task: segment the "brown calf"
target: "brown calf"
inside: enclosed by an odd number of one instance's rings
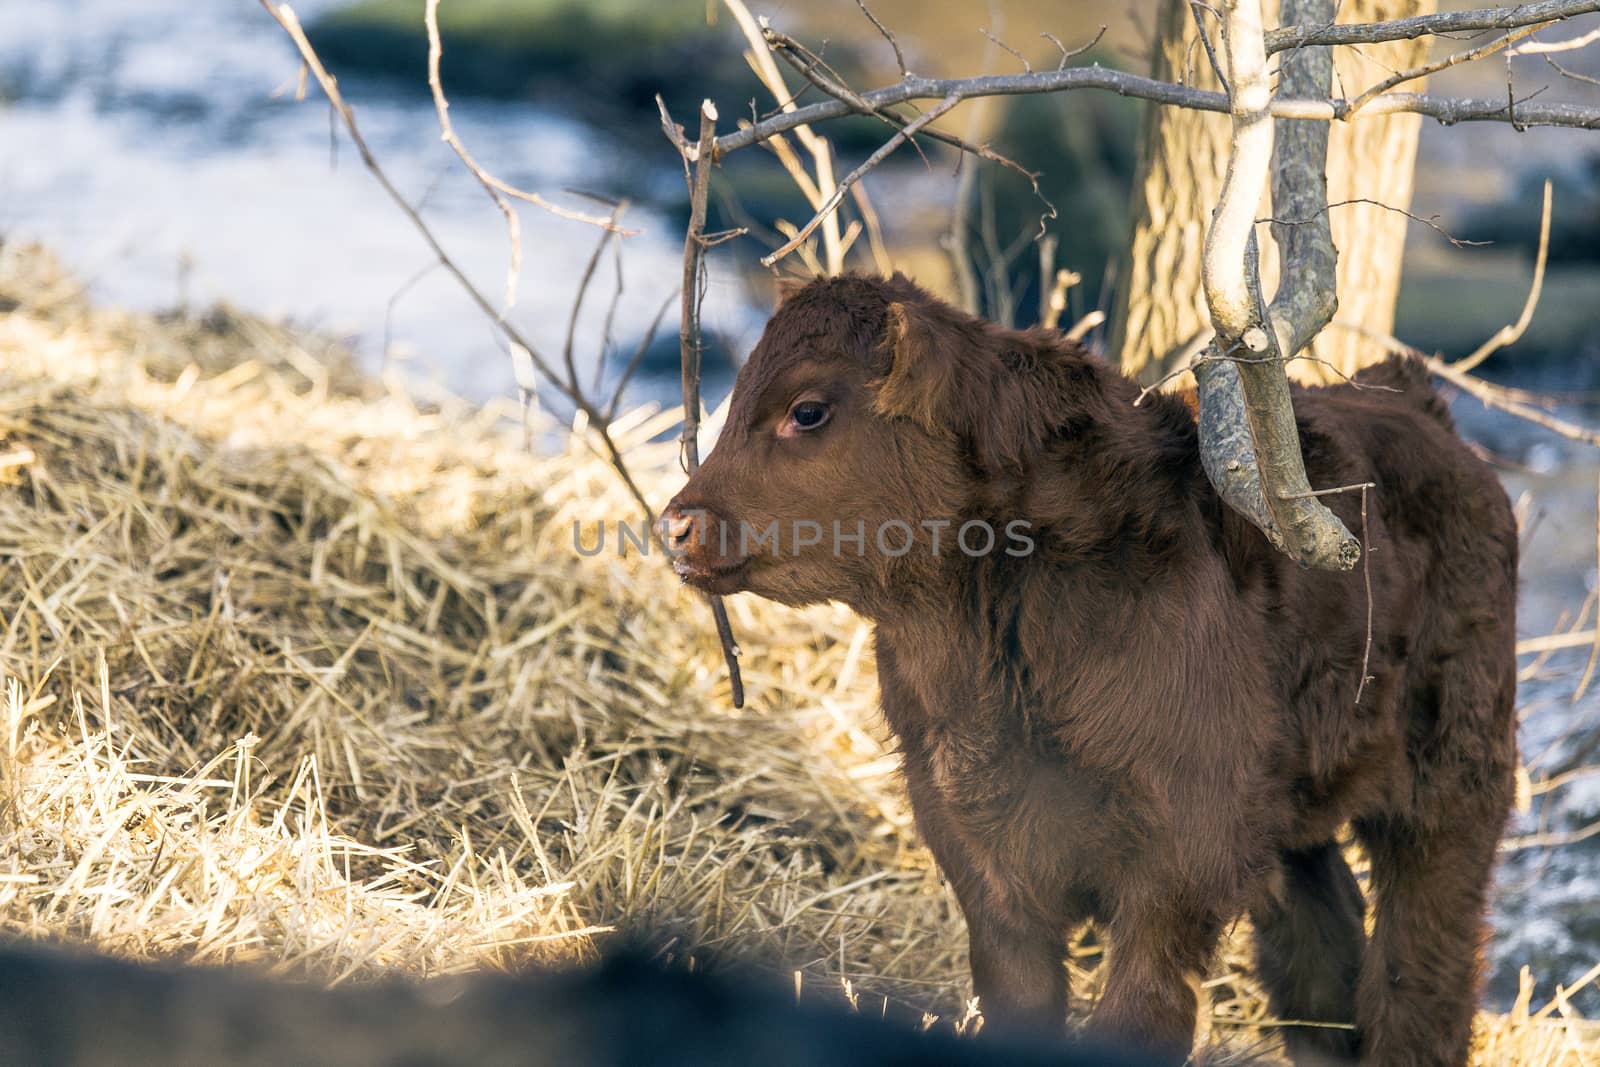
[[[1132,383],[1053,331],[1009,331],[963,314],[897,277],[819,280],[787,297],[737,380],[727,424],[715,449],[662,520],[685,579],[708,592],[748,591],[792,605],[837,599],[875,622],[883,712],[900,742],[915,818],[967,915],[974,985],[991,1024],[1060,1028],[1066,999],[1065,937],[1089,918],[1109,935],[1109,972],[1094,1024],[1181,1059],[1191,1044],[1197,1005],[1191,985],[1231,920],[1247,912],[1257,931],[1260,972],[1279,1018],[1349,1026],[1289,1028],[1286,1039],[1299,1062],[1462,1065],[1469,1047],[1486,889],[1513,791],[1516,526],[1499,482],[1459,441],[1419,367],[1395,361],[1362,372],[1362,385],[1300,391],[1295,398],[1307,468],[1317,487],[1375,481],[1369,512],[1372,613],[1371,676],[1357,705],[1368,608],[1362,575],[1301,571],[1216,498],[1200,467],[1194,420],[1181,401],[1160,396],[1136,408]],[[1366,936],[1362,895],[1336,840],[1347,823],[1371,859],[1375,918]],[[1327,498],[1351,529],[1361,530],[1358,496]]]

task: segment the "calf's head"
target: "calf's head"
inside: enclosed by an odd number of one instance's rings
[[[713,451],[662,515],[662,532],[684,580],[713,594],[748,591],[792,605],[836,599],[868,614],[899,595],[898,585],[962,551],[956,539],[963,523],[992,516],[997,487],[1016,481],[1026,464],[1037,424],[1030,411],[1037,367],[1027,334],[1000,330],[938,301],[898,274],[887,280],[852,275],[818,280],[786,296],[737,379],[726,424]],[[980,530],[968,539],[968,549],[985,547]]]

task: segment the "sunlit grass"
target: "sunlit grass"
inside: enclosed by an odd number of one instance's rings
[[[638,519],[615,478],[580,435],[552,454],[530,456],[512,411],[419,402],[312,357],[306,341],[238,315],[171,322],[91,310],[68,284],[0,280],[0,294],[38,298],[0,322],[0,531],[0,709],[0,928],[16,936],[70,939],[133,958],[250,962],[327,981],[576,962],[619,929],[674,957],[755,959],[813,991],[876,1009],[963,1019],[970,994],[960,913],[916,835],[880,720],[868,628],[839,607],[793,612],[744,597],[729,603],[743,646],[749,708],[733,711],[704,604],[682,593],[661,560],[574,553],[571,523]],[[1593,1063],[1595,1031],[1530,994],[1516,1013],[1481,1017],[1482,1065]],[[1220,955],[1208,984],[1215,1063],[1274,1049],[1276,1030],[1252,977],[1242,927]],[[674,444],[650,444],[671,418],[639,411],[617,429],[633,467],[658,504],[680,483]],[[1078,1013],[1097,993],[1099,950],[1088,942],[1071,959]]]

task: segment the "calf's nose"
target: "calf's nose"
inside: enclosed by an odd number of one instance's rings
[[[685,551],[692,545],[695,525],[695,516],[683,512],[675,505],[670,505],[663,514],[658,524],[662,539],[668,548],[674,551]]]

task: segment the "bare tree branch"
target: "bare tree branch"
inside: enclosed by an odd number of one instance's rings
[[[1305,349],[1333,317],[1338,305],[1336,290],[1337,251],[1333,243],[1328,205],[1327,174],[1329,127],[1324,122],[1286,121],[1277,124],[1271,187],[1273,213],[1311,220],[1303,225],[1273,225],[1272,234],[1283,264],[1281,283],[1268,312],[1282,356],[1292,358]],[[1300,96],[1322,95],[1330,90],[1334,61],[1330,48],[1305,47],[1286,54],[1281,62],[1280,94]],[[1309,22],[1333,21],[1337,13],[1334,0],[1282,0],[1282,19]]]
[[[1565,438],[1600,448],[1600,432],[1551,415],[1520,398],[1518,391],[1495,385],[1475,376],[1460,371],[1439,357],[1427,354],[1394,337],[1369,331],[1362,324],[1334,321],[1333,327],[1357,332],[1396,354],[1409,356],[1422,362],[1430,372],[1476,398],[1487,407],[1501,410],[1547,429]]]
[[[764,27],[753,17],[742,0],[723,0],[724,5],[732,15],[750,46],[748,55],[759,77],[778,103],[784,114],[796,114],[798,109],[771,55],[770,49],[762,47]],[[813,209],[819,208],[823,197],[832,191],[834,184],[832,146],[803,123],[793,125],[800,142],[814,158],[817,168],[817,195],[812,201]],[[837,216],[830,216],[823,227],[823,244],[830,270],[842,270],[841,234]],[[728,152],[719,145],[716,154],[720,157]]]
[[[1578,73],[1567,68],[1548,56],[1544,56],[1546,63],[1559,74],[1563,77],[1574,81],[1590,85],[1600,86],[1600,79]]]
[[[628,204],[624,201],[614,208],[606,228],[589,259],[581,276],[578,291],[572,305],[562,353],[568,384],[575,393],[580,389],[575,363],[574,351],[577,326],[585,298],[600,260],[615,234],[615,225]],[[430,0],[431,5],[438,0]]]
[[[1528,37],[1546,27],[1550,23],[1538,23],[1519,28],[1495,40],[1471,49],[1451,54],[1443,59],[1398,72],[1368,88],[1350,102],[1342,118],[1349,118],[1375,98],[1402,83],[1418,79],[1463,63],[1473,61],[1494,53]]]
[[[539,352],[527,342],[470,280],[444,249],[428,225],[389,178],[370,149],[361,132],[353,111],[343,97],[333,76],[328,73],[306,36],[297,16],[290,5],[269,0],[261,0],[263,6],[285,31],[300,53],[303,62],[324,92],[334,113],[343,124],[363,163],[392,201],[400,208],[422,237],[441,265],[454,277],[478,306],[497,323],[509,340],[525,349],[538,372],[568,399],[592,418],[597,414],[582,395],[571,390]]]
[[[1534,3],[1417,16],[1383,22],[1342,24],[1326,23],[1284,26],[1265,35],[1268,55],[1309,45],[1358,45],[1410,39],[1427,35],[1505,29],[1566,19],[1600,10],[1600,0],[1545,0]]]
[[[763,265],[769,268],[804,242],[835,210],[842,201],[846,192],[868,172],[880,163],[918,131],[954,107],[960,100],[952,97],[907,123],[865,161],[837,184],[833,193],[808,223],[803,227],[783,246],[760,260]]]
[[[853,90],[830,70],[826,70],[815,53],[787,34],[768,28],[764,32],[769,46],[821,91],[849,105],[855,113],[875,115],[893,128],[903,129],[910,119],[875,106]],[[983,159],[997,163],[1019,174],[1030,182],[1034,193],[1045,206],[1050,217],[1054,217],[1054,206],[1043,196],[1038,184],[1040,174],[982,144],[937,129],[925,128],[920,131],[922,136],[948,145]]]
[[[1368,205],[1404,216],[1433,230],[1454,247],[1465,248],[1489,245],[1494,242],[1469,240],[1458,238],[1437,223],[1438,215],[1424,217],[1374,198],[1366,197],[1354,197],[1329,203],[1321,214],[1334,208],[1352,205]],[[1317,215],[1307,218],[1287,218],[1274,215],[1257,219],[1257,223],[1271,223],[1277,226],[1299,226],[1315,221]]]
[[[725,155],[796,127],[856,113],[867,114],[913,100],[1021,95],[1096,88],[1162,105],[1223,113],[1229,111],[1227,94],[1196,89],[1107,68],[1091,66],[1009,75],[990,75],[961,79],[938,79],[913,76],[891,86],[858,94],[866,109],[839,99],[817,102],[752,124],[718,138],[718,155]],[[1341,98],[1309,99],[1275,98],[1268,110],[1273,117],[1328,121],[1412,112],[1446,125],[1468,122],[1509,122],[1519,126],[1600,129],[1600,107],[1566,103],[1531,105],[1519,102],[1514,113],[1505,101],[1388,92],[1349,115],[1349,101]]]

